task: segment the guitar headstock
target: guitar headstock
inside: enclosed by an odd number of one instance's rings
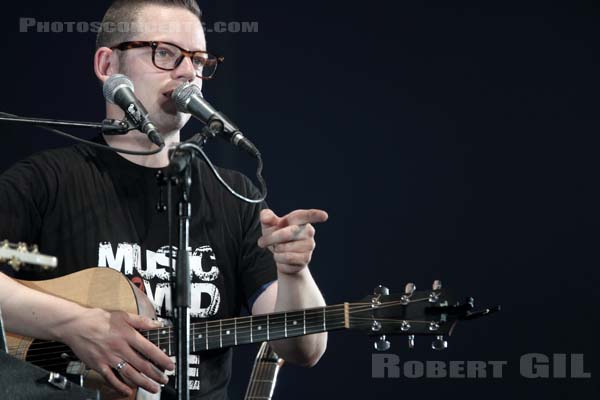
[[[374,345],[377,351],[386,351],[391,347],[387,335],[399,335],[408,336],[408,348],[414,348],[415,336],[435,336],[431,347],[436,350],[442,350],[448,347],[444,336],[450,336],[457,322],[461,320],[473,319],[499,311],[500,307],[496,306],[478,311],[474,311],[474,299],[470,297],[460,299],[454,296],[442,287],[441,281],[435,280],[430,290],[416,290],[415,283],[407,283],[403,293],[395,294],[390,294],[389,289],[381,285],[375,288],[373,295],[368,296],[358,303],[350,304],[349,309],[349,329],[368,331],[370,336],[379,336]]]
[[[55,268],[57,265],[57,261],[56,257],[46,255],[39,253],[37,245],[29,246],[24,243],[12,244],[5,240],[0,242],[0,264],[6,263],[12,267],[15,271],[19,271],[24,265],[34,265],[41,266],[43,270],[47,270]]]

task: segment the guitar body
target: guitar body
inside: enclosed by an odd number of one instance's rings
[[[83,306],[91,308],[100,308],[111,311],[122,311],[145,316],[151,319],[155,317],[154,308],[148,298],[120,272],[107,268],[89,268],[60,278],[38,281],[18,281],[22,284],[36,290],[77,303]],[[76,364],[82,364],[68,359],[61,360],[59,356],[48,359],[47,355],[51,349],[48,344],[53,342],[42,341],[13,334],[7,332],[7,344],[10,354],[15,357],[54,372],[66,373],[78,368]],[[125,398],[109,386],[97,372],[88,370],[77,372],[72,372],[85,374],[85,386],[100,390],[102,399],[120,399]],[[64,346],[64,355],[68,354],[69,348]],[[59,347],[58,351],[54,350],[53,355],[61,352]],[[135,392],[130,399],[137,397]],[[53,349],[57,349],[55,342]]]

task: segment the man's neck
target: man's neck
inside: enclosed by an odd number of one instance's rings
[[[175,131],[162,136],[165,142],[165,146],[162,151],[156,154],[146,156],[117,153],[122,157],[135,164],[150,168],[163,168],[169,165],[168,150],[172,144],[180,142],[180,131]],[[145,134],[143,134],[136,130],[130,132],[125,135],[104,135],[104,139],[109,146],[134,151],[140,151],[149,152],[157,149],[157,146],[152,143]]]

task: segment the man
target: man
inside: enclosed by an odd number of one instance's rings
[[[60,260],[59,276],[94,265],[118,269],[140,286],[154,303],[160,317],[169,321],[173,311],[168,260],[177,251],[167,247],[167,212],[157,212],[154,205],[163,195],[156,186],[154,174],[169,163],[167,150],[152,156],[134,156],[96,150],[85,144],[69,148],[43,152],[17,164],[0,177],[0,238],[38,243],[42,252],[56,255]],[[325,221],[328,214],[319,210],[298,210],[281,217],[261,206],[241,203],[222,188],[201,164],[195,164],[192,200],[193,219],[190,228],[192,298],[191,321],[201,318],[221,319],[238,315],[243,304],[255,314],[320,306],[326,304],[307,267],[315,245],[313,224]],[[102,83],[114,74],[123,73],[133,81],[137,96],[145,106],[168,146],[180,141],[180,131],[191,116],[178,112],[169,94],[185,81],[202,86],[214,57],[208,54],[198,6],[194,0],[118,0],[111,5],[102,22],[135,22],[136,32],[99,32],[94,63],[95,74]],[[138,316],[81,307],[63,300],[29,290],[0,274],[0,302],[9,332],[65,342],[90,367],[100,372],[109,383],[124,394],[138,386],[152,392],[160,390],[156,382],[165,383],[167,378],[153,367],[153,363],[161,369],[173,369],[173,362],[135,330],[154,327],[156,323]],[[193,394],[212,399],[225,398],[230,374],[231,350],[201,353],[201,364],[191,355],[190,384]],[[288,361],[308,366],[314,365],[325,351],[327,334],[319,334],[272,343],[274,349]],[[101,137],[97,141],[115,147],[141,151],[154,149],[146,136],[135,131],[126,135]],[[221,174],[239,193],[256,197],[256,190],[246,177],[232,171],[220,170]],[[122,119],[124,114],[117,106],[106,103],[107,118]],[[151,26],[170,26],[168,30],[144,29]]]

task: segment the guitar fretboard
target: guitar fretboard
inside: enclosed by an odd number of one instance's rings
[[[349,322],[348,303],[341,304],[298,311],[284,312],[227,319],[194,323],[190,324],[190,350],[194,352],[288,338],[348,328]],[[174,355],[176,348],[176,332],[174,327],[165,327],[141,332],[146,338],[169,355]]]

